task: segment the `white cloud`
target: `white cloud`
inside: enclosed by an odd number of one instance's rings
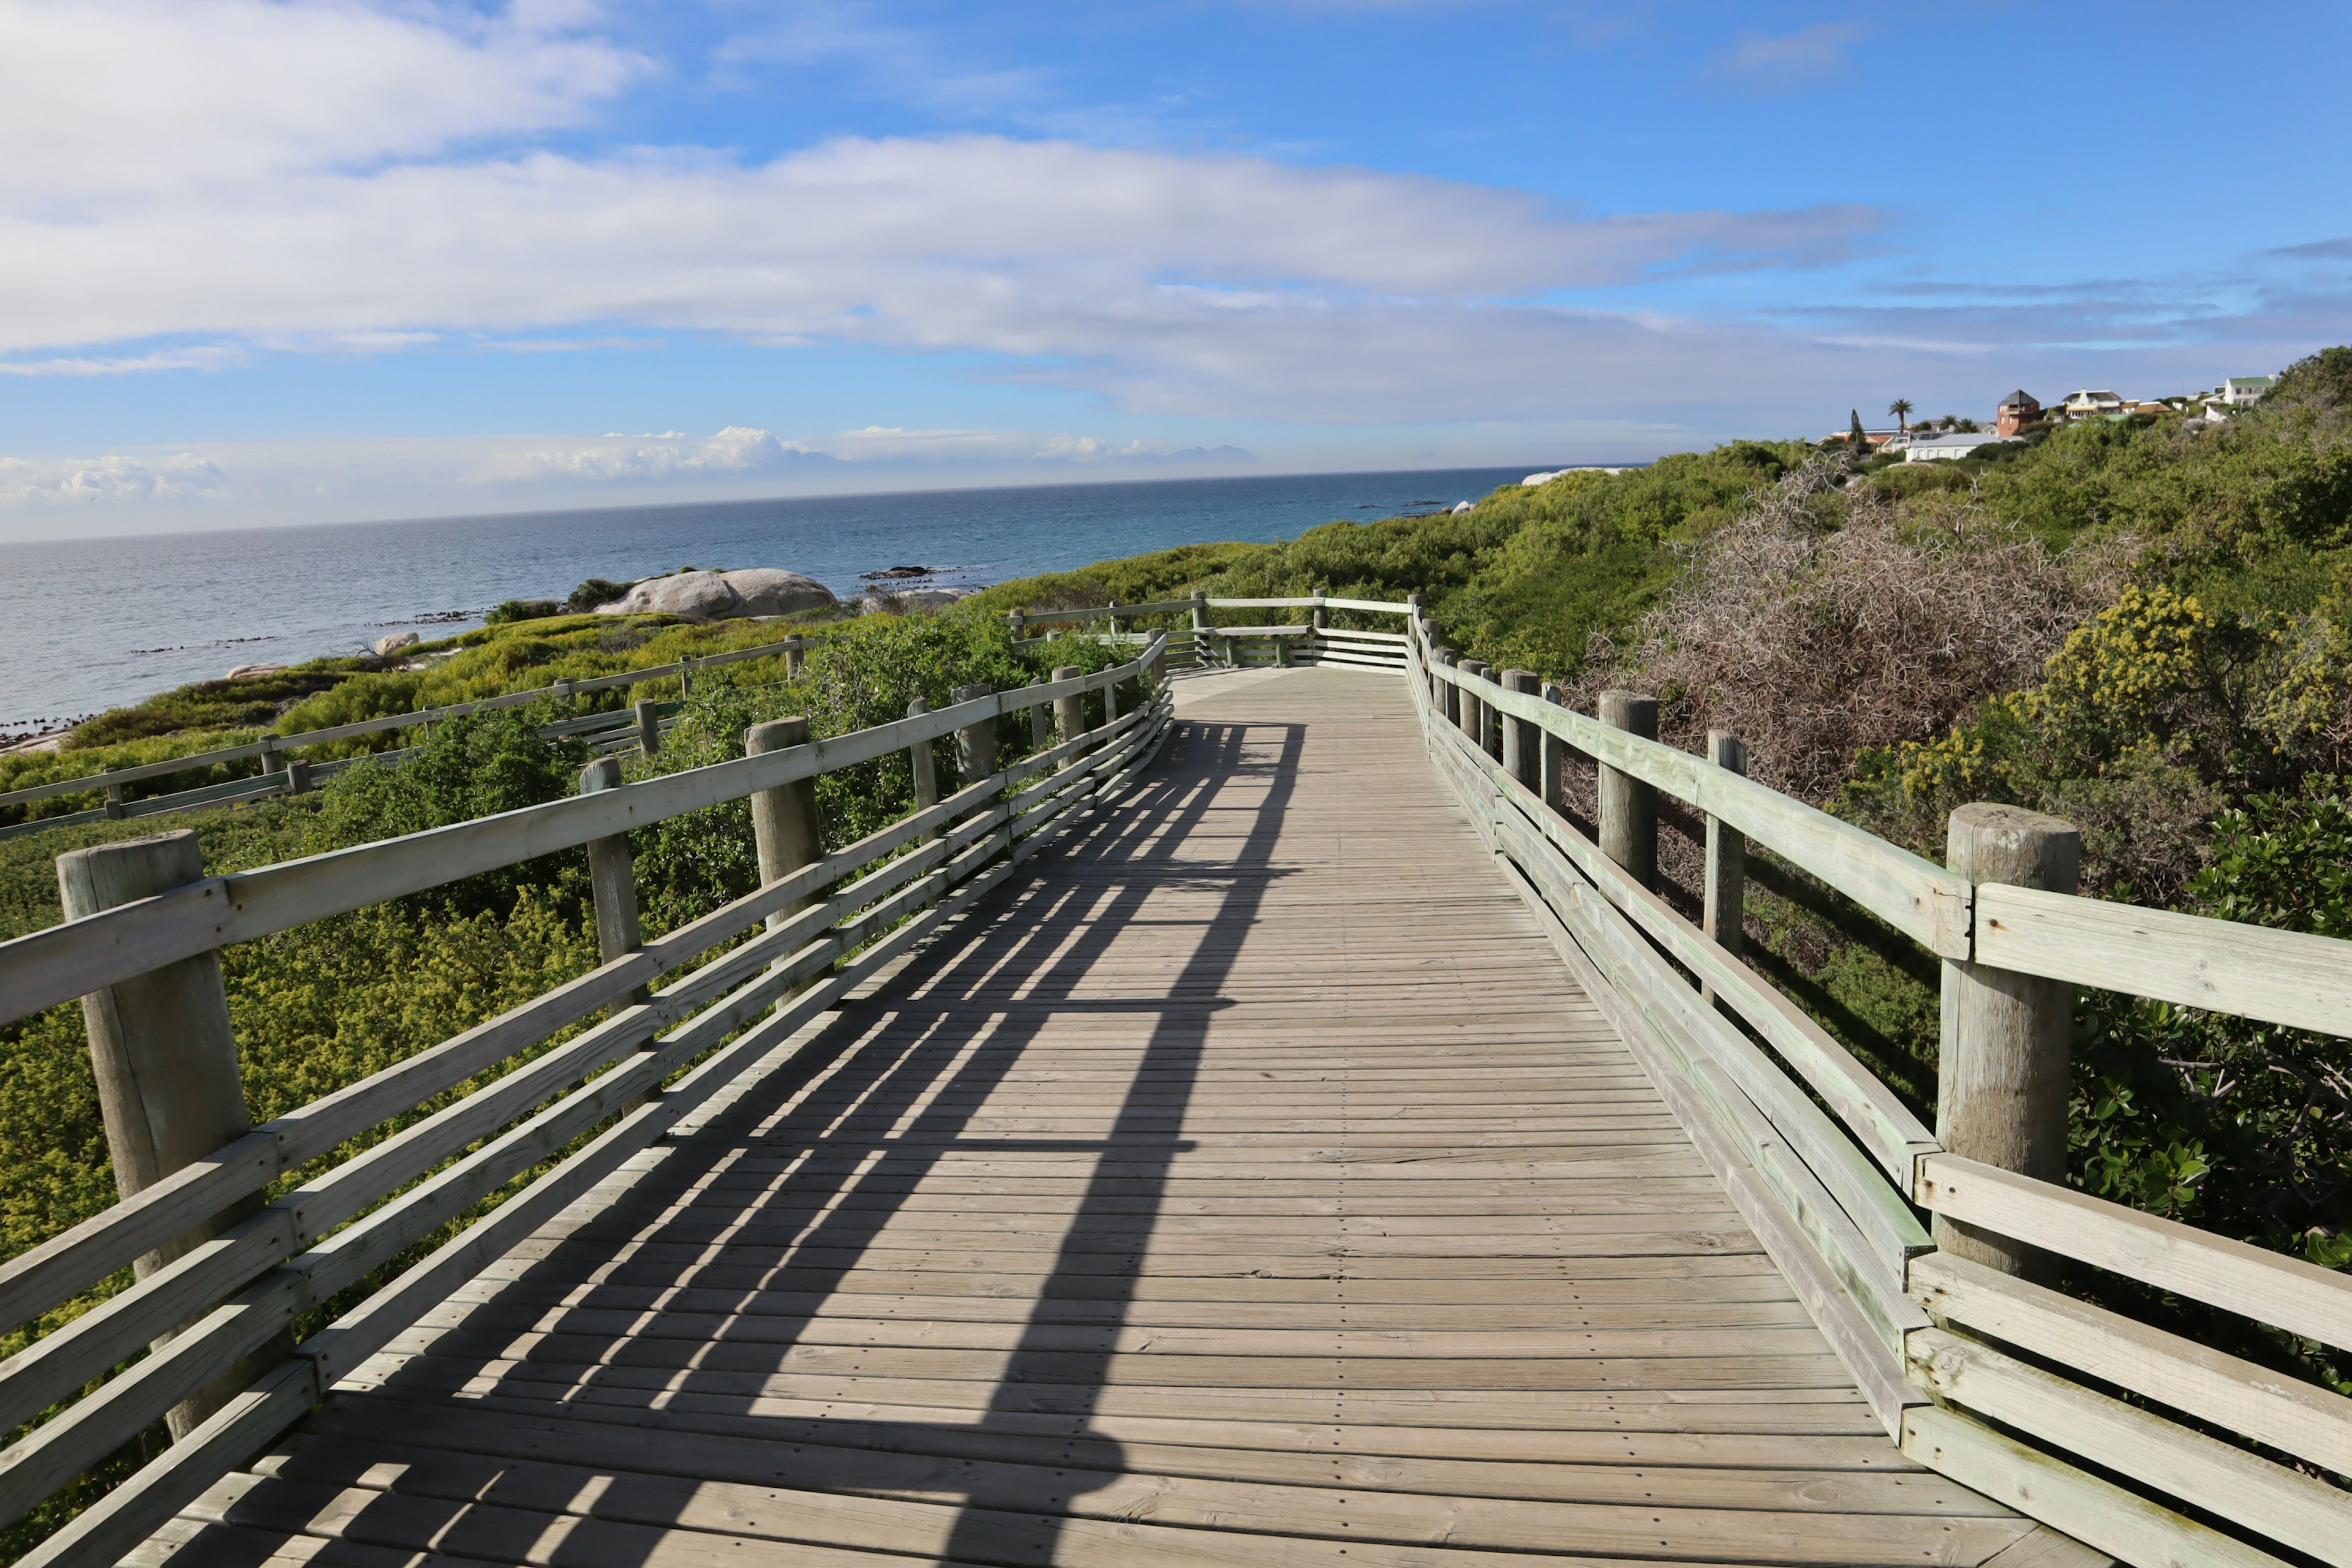
[[[593,440],[562,439],[496,452],[466,474],[468,483],[502,484],[556,479],[602,483],[782,472],[802,463],[826,461],[825,456],[804,445],[782,443],[768,430],[732,426],[709,437],[694,437],[679,432],[635,436],[614,434]]]
[[[0,507],[161,500],[194,500],[218,499],[227,494],[227,478],[211,459],[191,452],[155,458],[109,456],[87,459],[31,460],[0,456]]]
[[[130,192],[192,198],[266,177],[434,154],[473,138],[581,124],[598,105],[650,71],[650,62],[582,30],[593,16],[583,6],[519,4],[494,16],[431,3],[383,8],[350,0],[0,0],[0,143],[8,149],[0,188],[67,216]]]
[[[228,192],[142,194],[67,223],[19,205],[0,221],[0,353],[176,336],[240,342],[397,347],[410,333],[533,333],[590,323],[720,332],[775,342],[829,340],[1104,366],[1106,387],[1146,381],[1157,363],[1185,378],[1263,331],[1267,316],[1306,321],[1406,307],[1489,305],[1558,289],[1628,282],[1666,268],[1822,263],[1853,252],[1883,221],[1869,208],[1580,216],[1529,193],[1350,168],[1300,168],[1239,155],[1195,155],[971,135],[930,139],[839,140],[751,167],[694,153],[586,162],[543,153],[490,161],[281,176]],[[1279,404],[1280,382],[1221,390]]]
[[[215,369],[246,358],[244,352],[235,346],[215,344],[118,356],[68,356],[29,361],[0,362],[0,374],[21,376],[63,376],[82,377],[183,369]]]
[[[1848,52],[1863,35],[1860,27],[1847,23],[1819,23],[1780,36],[1751,32],[1740,34],[1716,60],[1711,73],[1717,79],[1749,92],[1772,94],[1805,91],[1832,80],[1843,73],[1848,65]]]

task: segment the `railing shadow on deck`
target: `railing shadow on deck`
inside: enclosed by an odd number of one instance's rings
[[[1123,1469],[1121,1445],[1089,1430],[1177,1156],[1191,1147],[1181,1130],[1222,986],[1278,869],[1272,862],[1305,737],[1297,725],[1181,723],[1153,780],[1112,820],[1050,853],[1058,875],[984,901],[955,935],[918,956],[886,990],[832,1026],[842,1044],[803,1071],[762,1085],[690,1138],[614,1206],[623,1218],[582,1226],[520,1276],[518,1283],[635,1279],[731,1297],[740,1310],[764,1294],[805,1298],[811,1314],[867,1261],[906,1198],[950,1155],[981,1150],[1091,1154],[1097,1163],[1032,1295],[1032,1311],[976,1421],[772,1416],[776,1440],[966,1458],[980,1456],[992,1435],[1037,1436],[1039,1416],[1055,1417],[1058,1470],[1069,1495],[1108,1485]],[[789,1371],[802,1335],[791,1317],[738,1318],[710,1337],[646,1346],[634,1329],[611,1331],[599,1295],[637,1306],[639,1291],[592,1288],[570,1307],[530,1314],[530,1346],[514,1327],[460,1328],[382,1385],[382,1395],[445,1396],[455,1384],[492,1401],[517,1393],[547,1408],[546,1371],[589,1368],[554,1397],[647,1406],[682,1403],[751,1435],[766,1374]],[[1003,1084],[1050,1017],[1075,1009],[1157,1014],[1105,1138],[967,1138],[978,1108]],[[1221,905],[1160,998],[1091,999],[1075,994],[1153,891],[1173,880],[1221,886]],[[1061,1526],[1031,1492],[1010,1493],[977,1475],[940,1558],[998,1562],[1014,1542],[1024,1560],[1049,1561]],[[679,1519],[695,1489],[690,1468],[665,1468],[660,1440],[649,1432],[634,1472],[609,1484],[628,1493],[625,1517]],[[1239,784],[1251,797],[1248,824],[1225,866],[1175,865],[1177,848]],[[494,1479],[467,1504],[451,1504],[437,1545],[461,1556],[502,1551],[505,1524],[485,1518],[486,1540],[469,1552],[467,1514],[501,1506],[505,1488]],[[1072,1351],[1053,1303],[1086,1300],[1097,1348]],[[786,1168],[739,1198],[706,1181],[730,1166],[751,1172],[782,1159]],[[673,1247],[704,1250],[698,1261],[612,1267],[621,1256]],[[1033,1274],[1025,1248],[988,1272]],[[893,1033],[874,1035],[859,1014],[893,1022]],[[436,1444],[465,1447],[459,1421]]]

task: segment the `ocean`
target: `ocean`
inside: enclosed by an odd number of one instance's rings
[[[969,587],[1196,542],[1275,542],[1334,519],[1365,520],[1471,500],[1532,470],[1521,468],[1038,486],[610,509],[391,522],[305,526],[0,544],[0,732],[44,729],[251,663],[281,663],[365,650],[385,633],[413,628],[428,637],[456,634],[506,598],[562,597],[589,577],[633,580],[688,565],[715,570],[773,565],[808,573],[847,599],[863,591],[859,574],[905,563],[939,568],[938,585]]]

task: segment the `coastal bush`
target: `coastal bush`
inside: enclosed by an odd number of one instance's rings
[[[509,599],[495,606],[484,615],[485,626],[495,626],[549,618],[562,614],[566,606],[562,602],[545,599],[534,600]]]
[[[631,582],[618,582],[599,578],[591,578],[574,588],[564,602],[563,607],[576,613],[593,612],[598,605],[617,601],[636,584]]]

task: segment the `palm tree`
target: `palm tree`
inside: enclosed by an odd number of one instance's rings
[[[1898,430],[1907,433],[1907,416],[1913,409],[1914,405],[1908,399],[1899,398],[1891,403],[1888,407],[1888,413],[1898,418]]]

